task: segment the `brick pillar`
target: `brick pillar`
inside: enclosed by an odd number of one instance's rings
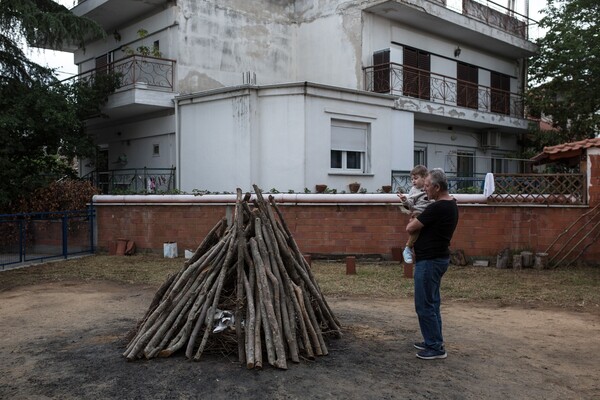
[[[355,256],[349,256],[347,257],[346,258],[346,275],[352,275],[356,274],[356,270],[355,261],[356,260]]]
[[[587,157],[588,189],[588,193],[589,203],[590,207],[594,207],[600,203],[600,148],[589,148]]]

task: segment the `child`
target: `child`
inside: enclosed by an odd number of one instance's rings
[[[425,179],[428,175],[428,171],[426,167],[422,165],[417,165],[412,170],[410,174],[411,178],[412,187],[407,195],[401,194],[398,195],[403,202],[401,212],[411,214],[411,218],[413,218],[420,214],[432,201],[428,200],[427,195],[424,190]],[[413,263],[412,248],[420,233],[417,232],[410,235],[403,253],[403,257],[405,262],[410,264]]]

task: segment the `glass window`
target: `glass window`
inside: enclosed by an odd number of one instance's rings
[[[345,171],[367,172],[368,168],[366,161],[367,159],[366,155],[368,150],[368,134],[369,124],[350,121],[338,120],[332,120],[331,125],[331,149],[330,168]]]

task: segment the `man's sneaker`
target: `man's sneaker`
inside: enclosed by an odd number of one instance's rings
[[[447,354],[445,350],[443,350],[425,349],[418,352],[416,355],[418,358],[426,360],[441,359],[447,358]]]
[[[412,264],[413,262],[412,252],[410,248],[406,246],[403,252],[403,258],[405,263]]]
[[[413,344],[413,347],[419,350],[423,350],[427,349],[425,342],[417,342]]]

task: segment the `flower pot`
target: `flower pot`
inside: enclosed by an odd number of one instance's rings
[[[315,188],[317,193],[324,193],[326,191],[327,187],[328,186],[323,184],[319,184],[315,186]]]
[[[357,193],[359,190],[361,185],[359,184],[361,183],[351,183],[348,185],[351,193]]]
[[[392,186],[390,185],[383,185],[382,188],[382,192],[385,193],[391,193],[392,189]]]

